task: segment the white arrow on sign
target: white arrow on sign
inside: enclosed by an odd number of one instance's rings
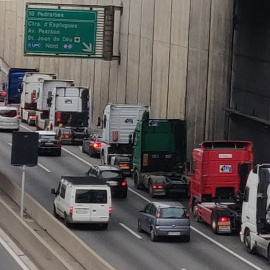
[[[90,42],[88,46],[84,41],[83,44],[85,46],[85,50],[84,48],[83,51],[90,52],[92,52],[92,45]]]

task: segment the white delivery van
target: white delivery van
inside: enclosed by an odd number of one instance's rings
[[[0,129],[15,131],[19,131],[19,126],[18,109],[15,107],[1,106],[0,109]]]
[[[53,210],[55,216],[63,218],[66,226],[69,226],[70,223],[83,223],[94,224],[92,223],[100,224],[102,228],[107,229],[110,219],[110,215],[112,210],[111,193],[110,187],[105,182],[93,177],[84,177],[62,176],[57,190],[53,189],[51,191],[56,197],[54,201]]]

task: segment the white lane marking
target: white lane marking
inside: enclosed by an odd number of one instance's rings
[[[29,269],[19,258],[16,254],[9,246],[4,240],[1,236],[0,238],[0,242],[2,245],[6,250],[18,264],[23,270],[29,270]]]
[[[122,223],[119,223],[119,225],[126,229],[128,231],[139,239],[142,239],[142,237],[140,236],[131,229]]]
[[[244,262],[249,265],[255,269],[260,270],[262,270],[263,269],[255,265],[249,261],[232,251],[228,248],[219,243],[210,237],[206,235],[197,229],[192,226],[191,225],[192,230],[193,230],[202,236],[218,246],[226,251],[240,260]]]
[[[200,231],[192,226],[191,225],[191,229],[210,241],[228,252],[234,256],[241,260],[255,269],[259,270],[263,270],[257,266],[253,264],[249,261],[240,256],[224,246],[217,242]],[[72,155],[83,162],[90,166],[94,166],[93,165],[87,162],[71,152],[65,149],[62,150],[64,150],[68,153]],[[152,201],[146,198],[142,195],[138,193],[130,188],[129,187],[129,191],[130,191],[138,196],[144,200],[148,202],[150,202]],[[121,223],[120,225],[124,227],[125,225]],[[31,131],[30,129],[26,128],[23,126],[24,128],[29,130]],[[133,230],[132,233],[134,233]]]
[[[63,147],[62,148],[63,150],[73,156],[77,159],[90,166],[91,168],[93,165],[81,158],[75,154]]]
[[[129,187],[128,190],[129,188],[129,192],[130,191],[144,200],[150,203],[152,201],[146,198],[142,195],[135,191]]]
[[[31,132],[35,132],[36,131],[32,130],[21,124],[20,125],[21,127]]]
[[[50,173],[52,172],[44,166],[42,164],[38,163],[39,168],[40,167],[46,171]]]

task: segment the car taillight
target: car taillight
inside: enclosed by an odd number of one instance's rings
[[[128,167],[129,169],[129,164],[119,164],[119,167]]]
[[[73,209],[74,209],[71,205],[70,210],[70,215],[71,217],[73,213]]]
[[[162,216],[160,212],[157,212],[156,216],[157,218],[161,218]]]
[[[109,207],[109,213],[112,213],[113,209],[112,207]]]
[[[62,135],[61,138],[68,139],[69,137],[69,135]]]
[[[227,222],[231,220],[227,217],[222,217],[218,220],[222,222]]]
[[[188,213],[186,213],[186,218],[189,218],[190,216],[190,214]]]
[[[36,119],[36,116],[32,116],[34,115],[30,116],[29,115],[29,119]]]
[[[127,182],[128,181],[124,180],[121,185],[123,186],[127,186]]]
[[[93,146],[95,148],[100,148],[101,147],[101,143],[94,143]]]
[[[165,187],[162,185],[153,185],[153,189],[163,189]]]

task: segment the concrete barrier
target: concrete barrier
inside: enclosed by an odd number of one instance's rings
[[[70,230],[67,228],[42,206],[37,202],[33,198],[27,194],[25,194],[25,199],[24,204],[26,212],[57,242],[69,252],[85,269],[90,270],[116,270],[96,253],[78,237]],[[17,184],[9,179],[5,175],[0,172],[0,188],[7,194],[20,206],[21,188]],[[63,269],[61,268],[53,268],[56,269]]]
[[[4,229],[8,232],[15,238],[18,243],[22,245],[25,249],[39,265],[43,269],[48,269],[49,265],[51,269],[64,270],[70,270],[72,269],[61,257],[54,253],[47,243],[37,234],[33,231],[31,227],[24,221],[1,199],[0,200],[1,223]]]

